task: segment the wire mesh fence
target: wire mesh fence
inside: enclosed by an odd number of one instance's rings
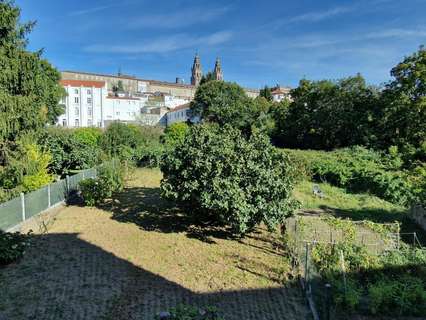
[[[97,174],[97,168],[92,168],[90,169],[84,170],[72,176],[68,176],[64,179],[52,183],[39,189],[29,193],[23,194],[4,203],[0,204],[0,230],[6,231],[52,207],[65,201],[70,192],[77,190],[80,181],[89,178],[95,178]]]
[[[313,305],[311,309],[315,312],[314,319],[342,319],[341,310],[339,311],[335,302],[340,300],[345,302],[350,299],[354,289],[352,274],[347,272],[348,262],[340,244],[348,243],[348,237],[339,230],[334,229],[325,223],[319,217],[315,217],[314,223],[305,222],[309,217],[291,218],[287,220],[285,228],[286,240],[285,242],[292,262],[293,270],[302,280],[308,302]],[[350,237],[351,245],[359,246],[365,249],[368,255],[379,256],[386,252],[399,250],[401,235],[411,240],[413,247],[422,248],[415,232],[411,233],[398,233],[388,232],[380,234],[376,232],[366,232],[363,223],[352,222],[357,226],[357,232]],[[328,261],[322,261],[324,253],[338,258]],[[328,269],[327,263],[333,263],[333,267]],[[329,283],[328,276],[332,279],[332,284]]]

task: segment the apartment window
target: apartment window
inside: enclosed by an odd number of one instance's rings
[[[87,99],[87,104],[92,104],[92,99],[93,98],[89,97]]]
[[[88,116],[93,116],[93,111],[92,107],[88,107]]]
[[[67,122],[66,119],[64,119],[62,120],[62,124],[65,128],[67,126]]]
[[[79,97],[75,97],[74,100],[75,104],[78,104],[79,102]]]
[[[75,119],[75,127],[79,127],[79,119]]]
[[[78,89],[74,89],[74,92],[75,94],[79,94],[79,90]]]
[[[62,104],[66,104],[66,97],[62,97],[61,100],[60,104],[61,103]]]
[[[91,95],[92,92],[91,89],[87,89],[87,94],[90,95]]]
[[[79,108],[75,108],[75,116],[79,116]]]
[[[92,119],[88,119],[87,124],[89,125],[87,126],[92,126],[93,124]]]
[[[116,112],[116,115],[119,116],[120,114],[120,112]]]

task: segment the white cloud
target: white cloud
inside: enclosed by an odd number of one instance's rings
[[[111,4],[107,5],[89,8],[71,12],[70,11],[69,16],[78,16],[94,13],[112,8],[117,6],[117,4]]]
[[[221,31],[206,36],[196,37],[185,34],[178,34],[152,40],[147,40],[142,43],[115,45],[106,45],[102,44],[92,45],[85,48],[86,51],[93,52],[116,53],[136,54],[145,53],[164,53],[200,46],[215,46],[226,42],[232,38],[232,32],[228,31]]]
[[[350,12],[354,10],[354,7],[338,7],[323,11],[311,12],[310,12],[303,14],[295,16],[294,16],[287,21],[291,23],[300,22],[316,22],[320,21],[325,20],[332,17],[342,15],[342,14]]]
[[[218,8],[198,8],[184,9],[167,14],[149,15],[142,16],[130,21],[128,24],[128,28],[141,28],[145,27],[150,28],[179,28],[206,22],[211,21],[225,14],[230,10],[230,5]]]

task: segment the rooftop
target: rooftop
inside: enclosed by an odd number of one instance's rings
[[[60,83],[63,86],[82,87],[90,87],[101,88],[105,87],[106,83],[103,81],[96,81],[78,80],[61,80]]]

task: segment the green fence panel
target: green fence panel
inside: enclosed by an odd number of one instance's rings
[[[47,209],[48,207],[48,188],[47,186],[32,192],[25,194],[25,213],[26,219],[27,219]]]
[[[14,226],[22,222],[22,214],[21,199],[22,198],[18,197],[1,204],[0,205],[0,229],[5,231]]]
[[[51,203],[52,206],[57,204],[63,201],[65,201],[67,194],[66,180],[60,180],[50,185]]]

